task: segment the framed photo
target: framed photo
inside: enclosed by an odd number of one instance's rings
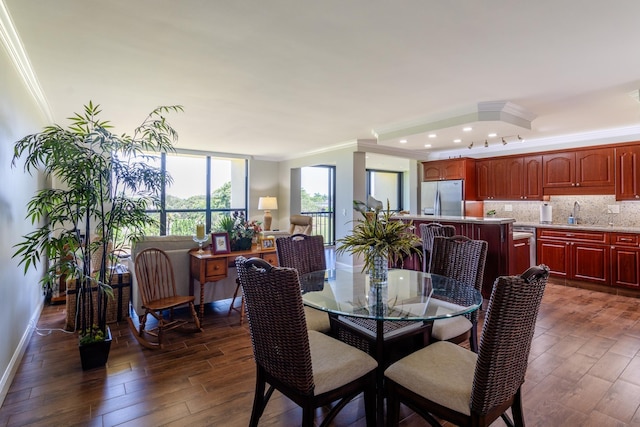
[[[261,249],[265,250],[268,249],[275,249],[275,237],[271,236],[269,237],[264,237],[261,241]]]
[[[230,253],[230,248],[229,237],[227,232],[222,232],[218,233],[212,233],[211,236],[212,254],[223,254]]]

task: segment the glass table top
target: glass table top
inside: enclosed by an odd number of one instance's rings
[[[305,305],[334,314],[380,320],[432,320],[456,316],[476,311],[482,305],[482,297],[479,291],[453,279],[438,275],[403,269],[390,269],[388,277],[388,284],[381,287],[370,287],[368,275],[364,273],[341,270],[323,270],[302,275],[300,279],[303,300]]]

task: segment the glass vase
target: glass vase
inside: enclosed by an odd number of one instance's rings
[[[369,272],[370,284],[372,287],[376,287],[383,286],[387,285],[389,264],[388,257],[384,256],[376,255],[372,255],[372,264]]]

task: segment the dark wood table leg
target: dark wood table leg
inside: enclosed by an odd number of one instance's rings
[[[384,390],[384,371],[386,367],[385,365],[384,350],[384,320],[376,320],[376,347],[375,352],[378,365],[376,376],[376,426],[384,426],[384,399],[385,395]]]

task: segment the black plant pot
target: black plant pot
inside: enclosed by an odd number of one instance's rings
[[[79,345],[80,356],[83,371],[104,366],[108,360],[112,339],[110,328],[107,326],[105,340],[86,344]]]

